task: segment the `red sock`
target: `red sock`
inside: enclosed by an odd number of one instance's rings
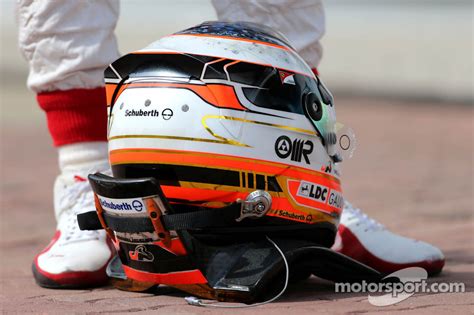
[[[48,127],[55,146],[59,146],[81,142],[102,141],[107,141],[107,112],[105,88],[103,87],[92,89],[76,89],[61,91],[45,92],[37,95],[37,100],[41,108],[46,112]]]

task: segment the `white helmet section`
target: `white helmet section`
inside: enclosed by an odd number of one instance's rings
[[[142,149],[181,150],[244,157],[287,164],[318,171],[323,167],[331,164],[331,160],[308,119],[303,115],[292,114],[291,118],[278,117],[250,112],[218,108],[208,104],[192,91],[187,89],[166,87],[133,87],[127,88],[120,94],[113,107],[109,124],[109,150],[128,149],[138,148]]]
[[[311,69],[298,54],[290,48],[268,43],[236,38],[230,38],[207,35],[176,34],[162,38],[143,49],[138,51],[138,53],[157,53],[176,52],[218,57],[222,58],[231,59],[270,66],[281,69],[302,74],[313,77],[314,75]]]

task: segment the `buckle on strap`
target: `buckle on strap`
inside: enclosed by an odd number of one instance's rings
[[[151,197],[143,198],[148,214],[153,226],[156,233],[166,247],[171,247],[171,237],[170,232],[165,229],[161,221],[162,213],[161,209],[166,209],[164,204],[159,195],[155,198]]]
[[[271,208],[272,198],[268,192],[261,190],[257,190],[250,193],[245,200],[239,200],[225,207],[219,208],[200,208],[193,211],[176,213],[165,197],[157,180],[152,178],[120,179],[98,173],[89,175],[89,180],[94,192],[96,211],[86,212],[78,215],[78,222],[81,229],[88,230],[105,229],[110,238],[115,240],[115,232],[137,233],[142,232],[155,232],[167,247],[171,245],[171,236],[169,231],[187,230],[211,228],[221,228],[235,226],[245,218],[250,218],[254,219],[263,217]]]
[[[153,178],[123,179],[114,178],[100,173],[88,175],[89,181],[94,192],[95,203],[97,214],[97,218],[103,228],[111,239],[115,241],[114,227],[112,223],[113,219],[120,221],[127,220],[129,216],[142,221],[148,219],[157,235],[167,247],[171,246],[171,235],[164,227],[161,220],[162,215],[170,212],[170,207],[164,195],[158,182]],[[89,214],[88,223],[94,223]],[[146,208],[146,214],[141,211]]]
[[[261,190],[256,190],[249,194],[245,200],[238,199],[237,202],[241,204],[240,215],[235,221],[239,222],[246,218],[254,218],[254,219],[262,217],[271,209],[272,201],[272,197],[268,192]]]
[[[95,192],[94,194],[94,200],[97,213],[98,221],[99,219],[100,224],[106,232],[106,233],[110,238],[110,239],[114,241],[116,240],[114,232],[107,226],[104,216],[104,211],[100,203],[100,201],[98,196]]]

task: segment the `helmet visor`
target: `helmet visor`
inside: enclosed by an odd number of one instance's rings
[[[240,62],[227,68],[230,81],[241,84],[244,96],[254,105],[263,108],[305,115],[310,121],[321,138],[324,145],[329,155],[333,156],[337,154],[336,146],[337,142],[336,129],[336,117],[335,108],[332,95],[318,78],[314,78],[301,74],[282,70],[271,67]]]

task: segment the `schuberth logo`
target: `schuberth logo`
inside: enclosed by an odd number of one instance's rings
[[[133,110],[126,110],[125,113],[125,117],[158,117],[159,115],[159,111],[157,110],[141,110],[143,109],[137,110]]]
[[[131,110],[126,110],[125,113],[125,117],[159,117],[160,115],[160,111],[156,109],[146,110],[141,109],[137,110],[133,109]],[[161,113],[161,117],[165,120],[170,120],[173,116],[174,115],[173,111],[169,108],[165,108]]]
[[[297,214],[290,212],[282,210],[278,210],[278,216],[285,217],[292,219],[293,219],[301,221],[307,221],[307,220],[306,216],[301,214]]]
[[[275,143],[275,151],[278,157],[282,159],[285,159],[289,157],[292,161],[301,162],[303,157],[307,164],[311,164],[309,160],[308,155],[312,153],[314,147],[313,143],[309,140],[305,140],[295,139],[292,141],[289,137],[285,136],[280,136]]]
[[[142,211],[143,210],[143,206],[142,202],[138,201],[139,200],[134,200],[132,203],[132,207],[138,212]]]
[[[162,117],[164,120],[168,120],[172,118],[173,114],[173,111],[169,108],[167,108],[162,111]]]
[[[119,203],[109,202],[105,200],[101,199],[100,202],[102,206],[103,207],[108,209],[117,210],[132,210],[132,208],[129,204],[125,202]]]
[[[142,211],[143,209],[143,203],[138,200],[134,200],[131,204],[125,201],[120,203],[105,200],[101,198],[100,197],[100,202],[103,208],[110,210],[118,210],[127,211],[134,210],[138,212]]]

